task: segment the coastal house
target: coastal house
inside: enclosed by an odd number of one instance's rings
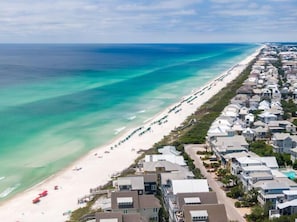
[[[272,93],[270,89],[266,88],[264,88],[263,90],[262,88],[261,98],[264,99],[271,99],[272,97]]]
[[[154,162],[144,162],[143,165],[142,172],[144,175],[149,174],[156,174],[157,178],[157,184],[161,184],[162,185],[167,184],[169,180],[178,179],[192,179],[194,178],[194,174],[186,166],[182,166],[166,161],[158,161]],[[145,189],[149,189],[150,188],[153,192],[154,184],[152,184],[147,188],[145,185]]]
[[[207,139],[209,140],[213,140],[217,138],[218,137],[224,137],[233,136],[234,134],[233,130],[229,126],[225,126],[221,125],[223,126],[211,126],[207,133]]]
[[[156,173],[158,174],[166,172],[182,171],[185,169],[187,170],[187,167],[184,167],[174,163],[168,161],[162,160],[161,161],[147,162],[143,162],[143,164],[142,169],[141,169],[143,173],[147,174],[148,173]]]
[[[248,155],[244,156],[235,156],[231,159],[230,170],[232,174],[237,176],[241,181],[245,190],[249,190],[256,187],[258,181],[270,180],[274,180],[275,177],[280,177],[287,178],[283,174],[277,173],[279,168],[275,157],[260,157],[255,154],[251,155],[253,156]]]
[[[275,206],[279,198],[283,198],[283,190],[294,190],[297,188],[297,184],[282,173],[277,169],[272,169],[266,166],[261,170],[259,166],[252,166],[257,170],[252,170],[247,173],[242,171],[241,176],[241,180],[243,183],[243,188],[246,190],[256,189],[259,193],[258,200],[263,205],[269,201]]]
[[[269,131],[268,127],[259,126],[255,128],[253,128],[253,132],[254,131],[256,135],[256,139],[259,140],[267,139],[269,136]]]
[[[231,165],[234,159],[235,159],[243,157],[247,157],[248,156],[253,157],[253,156],[257,157],[258,156],[254,153],[249,151],[241,151],[243,152],[230,153],[223,156],[224,161],[225,160],[224,164],[226,164],[226,167],[231,170]]]
[[[244,120],[246,125],[249,126],[250,126],[254,123],[255,119],[255,117],[252,113],[248,113],[248,114],[244,116]]]
[[[261,86],[257,85],[257,87],[253,89],[253,97],[252,95],[251,99],[254,98],[258,98],[258,102],[262,101],[261,100],[261,97],[260,97],[262,93],[262,92],[261,88],[260,90]]]
[[[237,104],[228,104],[230,105],[226,106],[222,112],[221,116],[229,117],[234,119],[235,118],[238,116],[239,111],[241,107]]]
[[[230,117],[224,116],[219,116],[212,124],[207,133],[207,138],[209,141],[214,140],[218,137],[227,137],[234,136],[234,132],[232,129],[232,127],[234,123],[234,119]]]
[[[157,222],[159,220],[158,215],[159,210],[161,206],[158,199],[153,195],[139,195],[137,191],[124,191],[120,192],[112,192],[111,195],[111,212],[115,213],[130,214],[139,214],[148,221],[153,221]]]
[[[139,213],[130,214],[126,214],[119,212],[115,213],[109,212],[98,212],[100,213],[96,213],[94,217],[94,222],[149,222],[146,218],[142,217]]]
[[[285,127],[281,127],[278,122],[279,121],[272,121],[270,122],[268,123],[270,124],[267,124],[269,131],[271,134],[278,133],[286,132],[286,131]]]
[[[265,87],[267,88],[262,89],[262,99],[271,99],[277,101],[279,101],[281,98],[281,94],[278,88],[277,84],[270,84]],[[278,81],[277,78],[269,77],[268,83],[269,82],[274,83]]]
[[[266,127],[266,124],[264,122],[257,120],[259,121],[255,121],[253,125],[254,127],[255,128],[261,126],[262,127]]]
[[[288,215],[297,214],[297,190],[285,190],[283,191],[284,197],[278,199],[276,203],[276,209],[277,209],[279,214],[282,215]]]
[[[144,180],[142,176],[134,176],[132,177],[120,177],[116,180],[118,181],[114,181],[114,186],[120,191],[138,191],[136,192],[140,195],[144,194]]]
[[[239,94],[244,94],[249,96],[253,95],[253,89],[251,85],[243,85],[238,89],[237,89],[236,93]]]
[[[266,111],[269,112],[271,114],[276,115],[277,119],[278,120],[282,120],[283,116],[284,113],[282,109],[279,109],[275,107],[272,107],[268,110]]]
[[[143,174],[145,175],[121,177],[117,178],[117,180],[113,182],[114,187],[116,187],[118,191],[137,191],[139,195],[146,194],[156,194],[157,188],[157,175],[155,174]]]
[[[200,204],[200,205],[205,204],[217,204],[218,202],[217,197],[215,192],[191,192],[187,193],[177,193],[176,196],[176,201],[178,209],[183,209],[181,208],[185,205],[189,205]]]
[[[174,180],[179,180],[194,179],[195,177],[193,173],[193,172],[190,171],[186,169],[184,170],[163,173],[160,174],[160,185],[162,186],[168,184],[169,181]]]
[[[267,124],[271,121],[276,121],[277,119],[277,115],[273,114],[268,111],[265,111],[260,114],[258,116],[260,120],[261,121]]]
[[[218,201],[215,192],[196,192],[192,193],[178,193],[175,198],[176,208],[174,212],[173,211],[173,216],[172,221],[178,222],[181,221],[192,221],[185,217],[186,216],[187,206],[190,206],[195,207],[191,210],[201,210],[200,206],[204,206],[203,210],[208,210],[204,207],[206,206],[217,206],[219,209]],[[206,216],[207,216],[208,221],[216,221],[213,217],[213,211],[208,211]],[[226,218],[224,212],[225,211],[221,211],[222,218]]]
[[[158,153],[165,154],[171,154],[177,156],[181,154],[181,152],[177,151],[175,147],[176,146],[165,146],[163,147],[158,149]]]
[[[283,110],[281,103],[278,101],[271,101],[271,108],[273,108],[279,110]]]
[[[234,175],[240,175],[243,171],[243,167],[250,166],[259,166],[264,165],[259,159],[248,157],[250,156],[246,156],[244,157],[234,158],[232,159],[231,168],[231,173]]]
[[[186,222],[207,221],[208,222],[227,222],[228,220],[225,207],[224,204],[208,204],[204,205],[186,205],[183,207],[183,211],[182,211],[184,219],[183,221]]]
[[[284,197],[283,191],[290,190],[290,186],[286,184],[283,182],[281,182],[273,180],[271,181],[269,180],[265,181],[259,181],[257,186],[259,189],[259,191],[258,200],[261,205],[263,205],[268,202],[269,202],[272,204],[272,208],[275,208],[276,206],[277,200]]]
[[[257,85],[258,80],[259,76],[258,73],[255,73],[251,72],[248,78],[245,82],[244,84],[256,86],[254,85]],[[253,92],[254,94],[254,89]]]
[[[242,131],[242,135],[244,136],[247,141],[253,141],[256,135],[256,132],[250,128],[247,128]]]
[[[263,111],[270,109],[270,103],[266,100],[264,100],[260,102],[258,108],[258,110],[265,110]]]
[[[176,221],[176,217],[177,217],[176,213],[181,211],[180,210],[178,206],[177,198],[177,194],[178,195],[186,193],[192,193],[209,192],[209,187],[206,179],[191,179],[187,180],[169,180],[167,184],[161,186],[162,193],[164,201],[165,207],[169,215],[169,221]],[[187,199],[185,200],[192,201],[198,201],[198,197],[194,199]]]
[[[242,133],[244,129],[245,124],[240,120],[236,120],[238,121],[235,121],[233,126],[232,127],[232,131],[234,131],[235,135],[242,135]]]
[[[289,88],[285,86],[286,87],[283,87],[280,91],[283,99],[284,97],[285,99],[288,98],[289,92]]]
[[[144,181],[144,193],[147,194],[154,194],[154,196],[157,192],[158,180],[157,174],[145,174],[143,175]]]
[[[297,145],[297,136],[293,136],[288,133],[274,133],[272,137],[272,144],[274,151],[274,152],[281,153],[286,153],[290,154],[291,153],[291,149],[296,147]]]
[[[264,165],[255,165],[253,166],[245,166],[241,168],[242,172],[241,172],[239,177],[242,183],[243,187],[245,190],[249,190],[253,187],[250,183],[251,181],[254,182],[253,180],[255,175],[252,174],[261,174],[261,178],[263,174],[267,175],[271,173],[271,169],[268,167]],[[259,176],[257,175],[257,179]],[[257,180],[259,180],[258,178]]]
[[[218,137],[210,143],[212,149],[217,157],[223,160],[222,157],[227,154],[230,153],[238,152],[247,151],[248,149],[249,144],[246,141],[243,135],[236,135],[232,137]]]
[[[256,95],[252,96],[249,100],[249,108],[252,110],[257,110],[260,102],[261,101],[261,97],[259,95]]]
[[[252,166],[265,166],[269,168],[269,169],[273,169],[275,170],[279,168],[278,164],[275,157],[274,156],[268,157],[260,157],[255,154],[252,157],[248,155],[243,157],[234,158],[232,159],[231,168],[231,172],[233,175],[237,175],[241,174],[244,170],[243,168],[245,167]]]
[[[240,106],[247,106],[249,103],[249,96],[244,94],[238,94],[232,98],[230,102],[232,104],[236,104]]]
[[[269,130],[271,133],[286,132],[291,134],[295,134],[296,132],[296,126],[290,122],[286,120],[276,120],[278,121],[273,121],[269,122],[268,126]]]
[[[152,154],[150,155],[145,155],[145,162],[152,162],[163,161],[167,161],[172,163],[177,164],[181,166],[185,166],[187,165],[183,157],[184,156],[179,155],[169,154]]]
[[[247,106],[242,106],[240,110],[239,109],[238,117],[242,120],[244,120],[244,118],[249,112],[249,108],[245,107]]]
[[[272,91],[272,100],[276,101],[280,101],[282,96],[280,91],[277,87],[277,85],[275,88],[271,89]]]

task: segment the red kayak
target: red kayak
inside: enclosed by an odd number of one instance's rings
[[[35,204],[39,202],[40,202],[40,201],[39,197],[36,198],[32,200],[32,203]]]
[[[45,191],[44,191],[38,195],[40,196],[38,197],[43,197],[47,196],[48,192],[46,189]]]

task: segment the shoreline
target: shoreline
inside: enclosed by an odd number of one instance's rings
[[[93,149],[66,168],[48,178],[25,191],[7,200],[0,204],[0,218],[5,221],[18,221],[22,222],[27,221],[52,221],[52,217],[56,221],[64,221],[69,218],[62,213],[84,206],[77,204],[77,199],[89,193],[89,188],[94,188],[107,183],[114,174],[122,171],[131,165],[139,155],[136,151],[149,149],[157,142],[170,133],[176,127],[180,126],[188,116],[195,112],[198,108],[240,74],[246,67],[259,53],[263,45],[252,54],[240,62],[236,64],[198,89],[194,89],[191,94],[183,96],[180,101],[171,105],[156,115],[140,126],[133,129],[128,129],[106,145]],[[32,204],[32,200],[43,190],[48,190],[48,196],[41,198],[41,202],[37,204]],[[54,186],[59,186],[59,190],[54,190]],[[113,164],[114,161],[121,164]]]

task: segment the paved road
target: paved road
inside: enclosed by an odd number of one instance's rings
[[[185,145],[185,150],[186,152],[194,161],[196,168],[199,168],[202,174],[208,181],[208,183],[212,190],[216,193],[218,200],[219,203],[225,204],[225,206],[227,214],[228,219],[231,221],[245,222],[246,221],[243,217],[234,206],[234,204],[230,199],[226,197],[225,193],[220,187],[216,180],[214,180],[211,176],[206,170],[201,160],[196,154],[199,145]]]

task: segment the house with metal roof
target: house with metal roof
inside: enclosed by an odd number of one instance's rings
[[[266,100],[264,100],[260,102],[258,106],[259,111],[260,110],[265,110],[263,111],[270,109],[270,103]]]
[[[137,191],[139,195],[146,194],[156,194],[157,190],[157,175],[155,174],[146,174],[142,175],[139,175],[123,177],[118,177],[117,180],[113,181],[113,186],[117,188],[118,191]]]
[[[190,171],[186,169],[183,171],[179,171],[169,172],[161,173],[160,176],[160,183],[161,185],[165,185],[168,184],[168,181],[173,180],[181,180],[190,179],[194,179],[195,176],[194,176],[193,172]]]
[[[245,128],[242,133],[242,134],[245,138],[247,141],[253,141],[255,139],[256,133],[254,130],[248,127],[249,128]]]
[[[253,128],[253,130],[256,134],[256,139],[266,139],[269,135],[269,131],[268,127],[264,126],[259,126],[255,128]]]
[[[284,197],[277,199],[276,206],[277,213],[280,215],[288,215],[297,214],[297,189],[295,190],[285,190],[283,191]]]
[[[208,183],[206,179],[190,179],[186,180],[170,180],[167,184],[162,186],[161,188],[164,201],[165,207],[169,215],[170,220],[168,221],[176,221],[175,218],[177,217],[176,213],[181,211],[181,210],[178,205],[178,195],[181,199],[181,195],[188,193],[194,193],[209,192],[209,188]],[[198,202],[202,200],[197,198],[192,199],[188,196],[185,196],[184,202],[185,201],[193,203],[191,204],[197,203],[198,205]]]
[[[145,155],[145,162],[152,162],[163,161],[167,161],[172,163],[177,164],[181,166],[185,166],[187,165],[183,157],[184,156],[179,155],[169,154],[153,154],[151,155]]]
[[[215,222],[227,222],[228,220],[226,212],[225,205],[223,204],[208,204],[204,205],[184,205],[182,213],[183,211],[184,222],[202,221]]]
[[[216,155],[218,157],[224,161],[226,161],[222,159],[224,155],[231,153],[246,151],[248,150],[248,148],[249,144],[246,141],[243,135],[236,135],[232,137],[217,137],[215,140],[211,141],[210,142],[211,147],[214,152]]]
[[[165,146],[163,147],[158,149],[158,152],[162,154],[172,154],[177,156],[181,154],[181,152],[177,151],[175,147],[176,146]]]
[[[285,183],[286,182],[275,180],[269,180],[267,181],[260,181],[255,184],[255,186],[259,188],[259,191],[258,200],[261,205],[263,205],[268,202],[270,202],[273,206],[274,207],[276,206],[276,202],[278,198],[280,198],[284,197],[283,191],[286,190],[290,190],[290,186]]]
[[[297,214],[297,198],[295,199],[281,203],[276,206],[277,210],[279,210],[279,213],[282,215],[288,215]]]
[[[288,133],[274,133],[272,137],[272,144],[274,151],[274,152],[281,153],[286,153],[290,154],[291,153],[291,149],[297,147],[297,136],[293,136]]]
[[[159,220],[158,215],[159,210],[161,207],[159,200],[153,195],[139,195],[137,191],[122,191],[118,192],[112,192],[111,195],[111,212],[115,213],[132,214],[139,214],[143,217],[147,219],[147,221],[153,221],[157,222]]]
[[[245,124],[249,126],[253,124],[255,120],[255,116],[251,113],[248,113],[248,114],[244,116],[244,120]]]
[[[271,121],[276,121],[277,119],[277,115],[273,114],[268,111],[263,111],[262,113],[258,115],[259,119],[263,122],[267,124]]]
[[[95,214],[95,222],[149,222],[146,218],[142,217],[139,213],[130,214],[126,214],[118,212],[117,213],[107,212],[100,212]]]

